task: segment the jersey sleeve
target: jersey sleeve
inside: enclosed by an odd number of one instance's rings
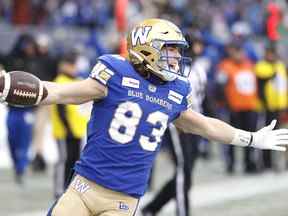
[[[190,108],[191,108],[192,104],[193,93],[192,91],[191,84],[188,78],[180,77],[178,77],[178,84],[176,88],[180,94],[181,91],[181,95],[177,97],[180,98],[181,96],[181,103],[179,103],[180,105],[180,112],[185,111]]]
[[[93,68],[91,72],[89,77],[95,80],[96,80],[102,84],[106,86],[108,86],[111,79],[115,74],[112,70],[107,67],[102,61],[98,61],[98,62]]]
[[[192,103],[192,96],[190,84],[186,82],[185,83],[181,82],[180,88],[182,93],[180,98],[178,95],[178,99],[182,98],[181,99],[180,101],[179,99],[179,103],[181,100],[181,104],[180,102],[177,107],[177,111],[173,117],[172,116],[172,121],[173,121],[179,117],[181,113],[187,111],[190,107],[191,109]],[[176,100],[175,102],[177,103]]]
[[[186,109],[192,108],[193,104],[193,93],[190,87],[190,92],[188,94],[185,99],[185,103]]]
[[[186,82],[186,94],[183,101],[183,111],[184,111],[192,107],[193,101],[193,94],[192,89],[189,81],[187,84]]]

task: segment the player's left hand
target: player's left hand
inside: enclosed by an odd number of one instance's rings
[[[255,148],[271,150],[282,151],[286,151],[286,147],[284,147],[288,145],[288,129],[279,129],[273,130],[275,126],[277,121],[273,120],[269,125],[261,129],[254,133],[253,134],[253,140],[251,146],[255,147]]]

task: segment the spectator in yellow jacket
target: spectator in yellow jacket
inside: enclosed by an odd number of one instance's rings
[[[264,59],[258,62],[255,66],[255,71],[258,82],[258,92],[259,96],[263,109],[266,123],[274,119],[279,119],[279,113],[282,111],[287,109],[288,102],[287,87],[287,76],[286,67],[284,63],[280,60],[274,47],[267,47],[265,50],[265,55]],[[272,156],[271,151],[267,150],[263,150],[263,169],[268,169],[272,168]]]
[[[52,115],[52,121],[53,135],[57,142],[58,149],[59,155],[59,159],[55,167],[55,176],[54,183],[55,187],[54,190],[56,198],[60,196],[64,190],[65,186],[69,183],[70,176],[73,174],[72,169],[75,162],[79,159],[81,147],[81,142],[86,132],[86,125],[89,117],[79,110],[79,105],[67,105],[59,104],[57,105],[53,105],[51,113]],[[58,68],[58,75],[55,80],[55,82],[60,83],[65,83],[77,81],[76,54],[67,54],[60,62]]]

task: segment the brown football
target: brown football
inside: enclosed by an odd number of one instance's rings
[[[22,106],[26,106],[38,104],[39,102],[47,96],[47,91],[43,85],[42,85],[40,80],[35,76],[29,73],[21,71],[12,71],[7,74],[10,76],[10,88],[9,88],[7,96],[4,98],[7,103],[11,105]],[[9,82],[7,78],[5,80],[2,76],[0,79],[0,92],[3,92],[4,86],[8,89],[9,85]],[[4,96],[5,97],[5,93]]]

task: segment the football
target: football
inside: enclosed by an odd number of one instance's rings
[[[40,80],[35,76],[29,73],[21,71],[11,71],[0,77],[0,87],[1,99],[6,102],[10,105],[19,106],[31,106],[39,104],[41,100],[43,100],[47,95],[47,91]]]

